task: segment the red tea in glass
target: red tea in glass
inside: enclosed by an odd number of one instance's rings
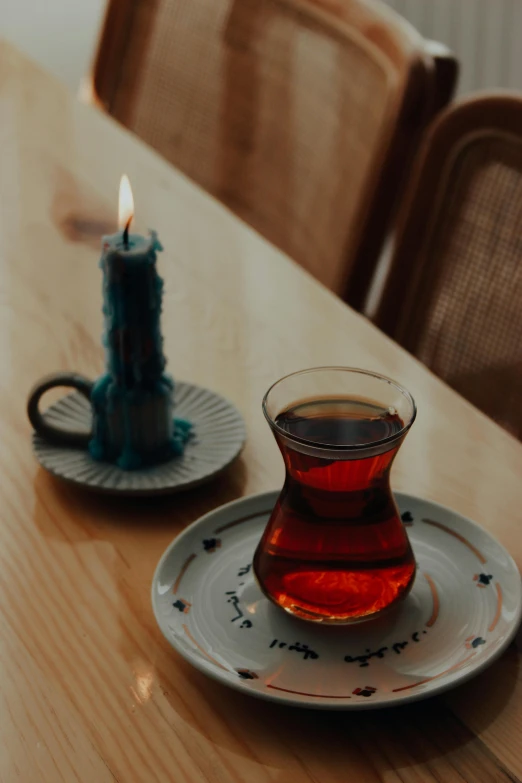
[[[293,374],[277,382],[266,395],[263,407],[283,456],[286,468],[286,480],[254,558],[254,572],[264,593],[285,610],[304,619],[326,623],[348,623],[374,616],[403,598],[411,588],[415,574],[414,557],[390,488],[390,469],[394,458],[415,417],[416,409],[411,395],[391,380],[365,371],[342,368],[319,368]]]

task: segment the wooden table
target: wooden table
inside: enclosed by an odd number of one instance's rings
[[[419,415],[394,467],[394,486],[449,505],[495,533],[522,566],[522,446],[427,372],[422,366],[110,119],[81,104],[12,48],[0,48],[0,357],[1,361],[0,670],[0,782],[105,782],[326,783],[514,781],[522,777],[522,697],[516,644],[487,672],[446,696],[399,709],[369,713],[329,714],[281,707],[232,692],[195,671],[170,648],[155,624],[149,599],[152,574],[161,553],[176,534],[205,511],[236,497],[280,486],[283,466],[260,410],[262,393],[280,375],[309,365],[342,364],[372,368],[403,381],[418,401]],[[113,227],[120,173],[129,173],[137,204],[138,226],[155,226],[165,246],[160,268],[166,280],[164,330],[173,375],[214,388],[235,402],[247,421],[249,442],[240,460],[216,483],[172,499],[139,502],[90,496],[56,482],[38,468],[32,456],[24,400],[32,381],[51,370],[74,369],[95,377],[102,370],[99,235]]]

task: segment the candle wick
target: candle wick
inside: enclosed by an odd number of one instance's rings
[[[133,216],[131,215],[128,220],[125,226],[123,233],[123,240],[124,248],[125,250],[129,250],[129,230],[132,219]]]

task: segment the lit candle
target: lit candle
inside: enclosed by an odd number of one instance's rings
[[[129,180],[125,175],[120,183],[119,216],[119,232],[102,238],[103,250],[100,265],[103,270],[103,290],[105,326],[106,373],[95,382],[91,397],[93,408],[93,437],[88,447],[94,459],[116,462],[121,468],[129,470],[156,463],[182,453],[192,427],[187,421],[173,419],[173,381],[164,371],[166,363],[160,326],[163,282],[156,270],[157,253],[162,248],[154,231],[147,237],[129,232],[135,211]]]

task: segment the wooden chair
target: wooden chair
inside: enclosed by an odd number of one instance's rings
[[[522,97],[519,93],[475,97],[461,102],[440,115],[429,132],[418,160],[399,224],[396,245],[389,275],[376,317],[376,323],[463,395],[519,438],[522,438]]]
[[[93,72],[93,86],[95,98],[105,109],[328,286],[360,308],[373,273],[420,132],[436,110],[450,99],[456,77],[456,63],[442,52],[430,55],[421,36],[395,13],[371,0],[110,0]]]

